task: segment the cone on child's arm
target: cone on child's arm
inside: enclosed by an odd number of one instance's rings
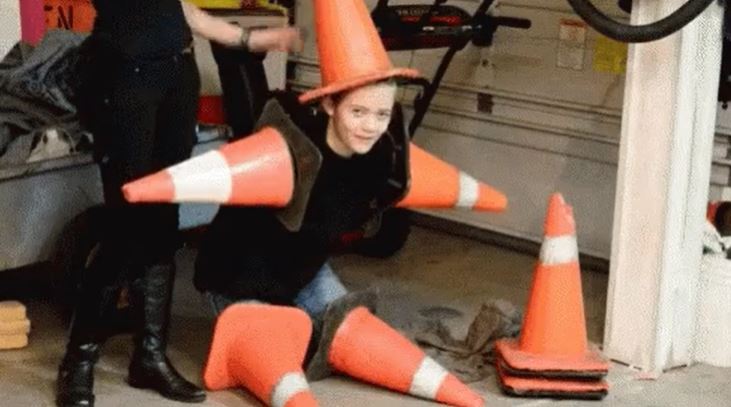
[[[7,349],[15,349],[22,348],[28,345],[28,335],[30,331],[30,322],[27,318],[25,305],[17,301],[2,301],[0,304],[0,350]]]
[[[168,168],[124,185],[123,192],[128,202],[198,202],[228,204],[285,206],[291,198],[294,186],[294,173],[292,159],[284,138],[276,129],[269,127],[261,130],[255,134],[212,151],[200,155]]]
[[[576,234],[572,209],[559,194],[553,194],[550,199],[545,222],[545,237],[541,249],[540,258],[535,270],[520,338],[500,340],[496,344],[499,374],[503,389],[514,394],[527,395],[549,395],[569,397],[604,397],[609,386],[601,379],[608,373],[609,363],[599,352],[588,344],[587,339]]]
[[[464,407],[480,407],[484,405],[483,399],[452,375],[415,345],[372,313],[374,298],[368,294],[354,293],[335,302],[328,307],[320,345],[307,370],[308,378],[312,380],[319,380],[325,377],[332,371],[344,374],[366,382],[400,392],[450,405]]]
[[[131,182],[123,186],[123,192],[128,202],[194,202],[230,205],[265,206],[280,208],[276,212],[276,216],[289,231],[296,231],[301,226],[309,196],[322,162],[322,155],[316,146],[295,124],[276,99],[271,99],[265,105],[256,126],[257,130],[254,134],[210,152],[195,157],[154,174]]]
[[[217,319],[209,354],[203,374],[204,385],[210,390],[219,390],[238,387],[244,387],[267,405],[273,407],[313,407],[319,405],[310,390],[302,368],[303,362],[312,331],[312,324],[308,315],[298,308],[257,304],[235,304],[226,308]]]
[[[503,211],[507,206],[507,197],[499,191],[478,181],[469,175],[422,149],[413,143],[410,143],[409,153],[410,183],[408,192],[396,206],[410,208],[461,208],[479,211]]]

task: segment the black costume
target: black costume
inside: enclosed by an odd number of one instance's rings
[[[129,282],[135,334],[135,349],[129,369],[129,382],[132,386],[153,389],[168,398],[184,401],[203,401],[206,393],[177,374],[165,355],[166,342],[175,269],[173,258],[178,246],[178,205],[128,205],[122,197],[121,186],[127,182],[177,163],[189,157],[194,143],[199,86],[199,76],[191,48],[192,37],[179,0],[93,0],[97,15],[92,33],[83,46],[77,104],[81,120],[95,136],[95,153],[100,165],[105,193],[105,212],[101,246],[84,274],[66,353],[59,369],[57,403],[63,406],[93,406],[93,368],[105,337],[104,324],[108,310],[114,309],[122,282]]]
[[[367,154],[344,158],[336,154],[326,143],[327,115],[299,105],[292,95],[278,95],[277,102],[270,101],[257,128],[282,119],[277,116],[282,110],[270,108],[272,103],[282,104],[297,131],[289,139],[303,138],[310,141],[321,155],[321,167],[314,169],[314,185],[298,193],[307,196],[305,203],[295,216],[301,218],[295,229],[280,220],[277,209],[257,207],[222,207],[214,219],[200,248],[196,263],[195,284],[199,290],[216,292],[235,299],[254,299],[274,304],[291,305],[297,293],[311,281],[333,252],[343,248],[341,238],[345,233],[369,226],[377,226],[379,215],[401,197],[406,189],[407,163],[406,135],[398,128],[402,122],[398,105],[390,128]]]

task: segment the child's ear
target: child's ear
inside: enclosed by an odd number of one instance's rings
[[[335,105],[333,99],[329,96],[328,96],[323,99],[321,103],[324,111],[330,116],[332,117],[334,115]]]

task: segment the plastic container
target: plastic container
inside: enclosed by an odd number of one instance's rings
[[[698,314],[695,351],[695,360],[701,362],[720,367],[731,367],[731,260],[726,259],[726,253],[704,255],[701,264],[701,272],[698,295]]]

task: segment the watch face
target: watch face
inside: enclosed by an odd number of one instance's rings
[[[240,38],[240,42],[243,47],[246,48],[248,47],[248,43],[250,35],[250,31],[248,29],[242,28],[242,33]]]

